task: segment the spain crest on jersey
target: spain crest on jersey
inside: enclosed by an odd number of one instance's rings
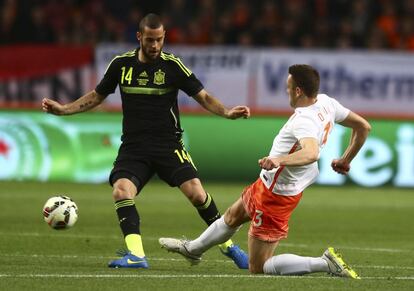
[[[158,71],[154,73],[154,84],[159,85],[161,85],[165,83],[165,73],[159,69]]]

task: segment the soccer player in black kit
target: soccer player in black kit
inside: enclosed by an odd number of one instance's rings
[[[221,102],[206,91],[201,83],[191,71],[176,56],[162,51],[165,35],[164,27],[159,16],[150,13],[140,21],[137,36],[140,45],[137,49],[115,57],[110,63],[103,78],[94,90],[74,101],[64,105],[47,98],[42,99],[42,107],[45,112],[58,115],[68,115],[86,111],[98,105],[119,86],[122,100],[123,120],[122,142],[110,176],[109,181],[113,188],[113,195],[116,210],[127,248],[120,258],[109,262],[108,266],[114,268],[148,268],[140,233],[140,218],[135,205],[134,199],[155,173],[170,186],[178,187],[196,208],[202,219],[209,225],[221,216],[211,195],[205,191],[197,175],[197,171],[189,154],[184,147],[177,103],[177,96],[179,88],[194,99],[203,107],[214,114],[230,119],[247,118],[251,115],[247,106],[237,106],[228,110]],[[248,256],[230,240],[220,246],[222,253],[231,258],[240,269],[248,269]]]

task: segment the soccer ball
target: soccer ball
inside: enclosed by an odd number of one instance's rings
[[[78,218],[78,208],[74,201],[70,198],[66,196],[55,196],[48,199],[45,204],[43,208],[43,214],[45,222],[54,229],[59,230],[66,229],[72,227],[76,222]]]

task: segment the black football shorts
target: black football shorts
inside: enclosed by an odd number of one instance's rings
[[[132,181],[137,186],[138,194],[155,173],[172,187],[179,186],[183,183],[194,178],[198,178],[197,170],[192,160],[190,155],[185,149],[183,145],[180,141],[169,142],[155,145],[141,145],[134,143],[123,143],[120,148],[108,181],[112,186],[119,178],[126,178]]]

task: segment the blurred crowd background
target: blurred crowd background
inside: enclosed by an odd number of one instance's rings
[[[0,45],[23,43],[95,44],[102,42],[136,42],[135,34],[138,22],[146,13],[155,12],[163,17],[167,31],[167,43],[172,44],[201,45],[209,44],[269,47],[357,49],[414,51],[414,0],[253,0],[122,0],[118,1],[108,0],[0,0]]]

